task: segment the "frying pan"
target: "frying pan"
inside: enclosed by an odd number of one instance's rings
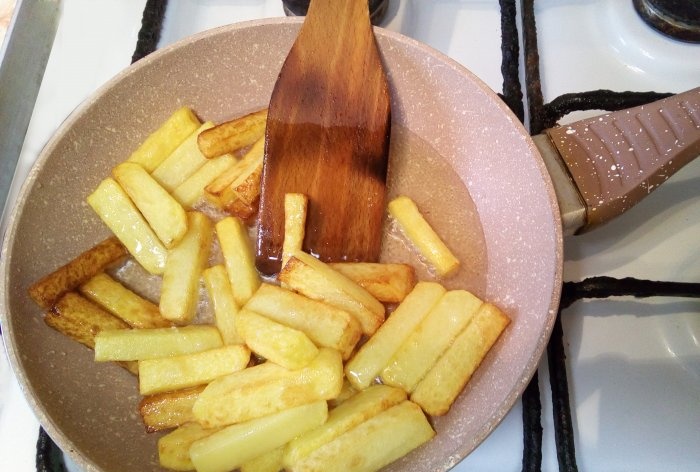
[[[92,352],[45,326],[40,309],[26,296],[29,285],[107,236],[108,232],[84,201],[95,186],[177,107],[188,104],[205,120],[222,121],[267,105],[278,71],[302,23],[297,19],[277,19],[242,23],[204,32],[154,53],[119,74],[72,113],[43,150],[19,194],[2,248],[0,313],[8,356],[31,407],[50,436],[78,465],[90,471],[159,470],[156,449],[157,434],[146,434],[137,412],[139,397],[136,379],[120,367],[94,363]],[[449,217],[432,219],[456,246],[465,268],[456,281],[448,281],[500,306],[513,320],[446,416],[434,419],[437,438],[390,466],[389,470],[448,470],[473,450],[500,422],[530,381],[549,337],[559,302],[562,268],[562,221],[554,187],[536,145],[514,115],[488,87],[460,65],[428,47],[403,36],[377,28],[376,33],[390,83],[392,98],[392,151],[390,193],[407,193],[423,204],[440,203]],[[448,177],[463,195],[458,212],[452,211],[440,183]],[[415,171],[401,158],[426,160],[428,166]]]

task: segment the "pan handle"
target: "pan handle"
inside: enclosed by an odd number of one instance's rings
[[[700,154],[700,87],[649,104],[615,112],[546,130],[547,134],[562,157],[586,205],[586,223],[578,232],[585,232],[619,215],[636,204],[682,167]]]

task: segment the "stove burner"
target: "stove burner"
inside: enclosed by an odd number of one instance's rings
[[[700,2],[694,1],[672,0],[633,0],[635,9],[642,19],[649,25],[656,30],[672,38],[693,43],[700,43]]]
[[[310,0],[282,0],[284,12],[288,16],[305,16],[309,6]],[[368,0],[370,11],[370,20],[373,25],[379,25],[384,17],[390,0]]]

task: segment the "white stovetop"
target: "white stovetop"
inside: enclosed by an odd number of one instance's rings
[[[629,299],[577,302],[563,316],[579,470],[618,471],[698,471],[700,455],[700,300],[662,299],[640,301]],[[598,89],[680,91],[700,85],[700,47],[677,43],[648,30],[631,10],[631,0],[587,0],[563,2],[543,0],[536,2],[543,92],[546,102],[563,93]],[[600,230],[566,240],[565,280],[576,280],[595,275],[700,282],[700,160],[696,160],[630,212]],[[34,159],[53,131],[78,104],[119,71],[128,66],[135,45],[145,0],[63,0],[61,23],[20,160],[10,198],[14,198]],[[393,0],[384,26],[427,43],[466,65],[496,91],[501,91],[500,54],[500,17],[496,1],[461,0],[433,2]],[[38,424],[22,396],[2,352],[0,359],[0,470],[33,472]],[[160,45],[167,44],[203,29],[242,20],[283,15],[280,0],[171,0]],[[454,470],[461,471],[517,471],[522,467],[522,412],[519,402],[489,438]],[[544,430],[543,471],[557,471],[546,361],[540,367]]]

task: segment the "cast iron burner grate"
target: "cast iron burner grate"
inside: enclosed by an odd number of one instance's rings
[[[574,430],[570,405],[563,331],[561,321],[562,311],[578,300],[626,296],[642,298],[661,296],[700,298],[700,283],[668,282],[598,276],[575,282],[564,282],[559,309],[547,350],[557,457],[560,472],[577,472],[574,442]],[[648,103],[673,94],[652,92],[621,92],[606,90],[598,90],[560,95],[548,103],[544,103],[540,78],[534,0],[522,0],[522,23],[525,65],[526,91],[528,103],[530,133],[536,134],[554,125],[567,114],[574,111],[593,110],[612,111]],[[516,0],[499,0],[501,15],[503,93],[498,94],[520,120],[524,121],[523,93],[519,78],[519,58],[520,50],[517,20]],[[523,394],[523,449],[522,472],[541,471],[542,447],[541,404],[538,377],[537,372]],[[142,19],[142,24],[132,61],[136,61],[156,50],[168,0],[147,0]],[[41,428],[37,445],[36,466],[38,472],[66,472],[63,453]]]

